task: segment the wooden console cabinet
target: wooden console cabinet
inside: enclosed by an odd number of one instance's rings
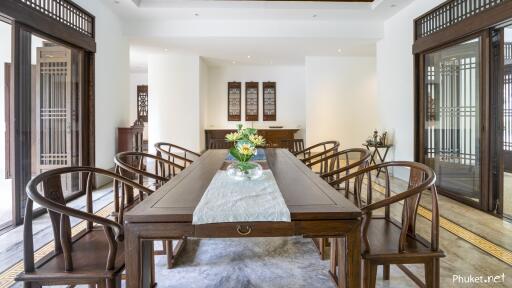
[[[298,129],[258,129],[258,134],[264,137],[269,145],[274,148],[288,148],[286,147],[282,147],[282,140],[295,139],[294,135],[300,130]],[[226,134],[237,131],[234,129],[205,129],[205,149],[208,150],[210,139],[224,139]]]

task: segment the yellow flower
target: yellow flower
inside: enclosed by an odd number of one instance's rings
[[[240,139],[242,135],[237,132],[232,132],[234,133],[230,133],[225,136],[226,141],[229,142],[234,142]]]
[[[263,146],[265,144],[265,140],[262,136],[258,135],[251,135],[250,134],[249,139],[255,146]]]
[[[240,154],[250,156],[248,155],[253,155],[255,152],[256,148],[252,146],[249,144],[241,144],[243,145],[239,145],[237,148]]]

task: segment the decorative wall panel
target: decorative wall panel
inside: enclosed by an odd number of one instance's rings
[[[245,94],[246,103],[245,101],[246,113],[246,121],[258,121],[259,119],[259,112],[258,114],[259,106],[259,86],[258,82],[246,82],[245,86],[246,96]]]
[[[144,122],[148,122],[148,86],[146,85],[138,85],[137,88],[137,118],[142,121]]]
[[[228,106],[228,121],[241,121],[241,82],[229,82],[228,85]]]
[[[276,105],[276,83],[274,82],[264,82],[263,85],[263,120],[266,121],[276,121],[276,116],[277,112]]]

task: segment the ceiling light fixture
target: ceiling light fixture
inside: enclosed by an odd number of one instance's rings
[[[249,55],[246,57],[249,59],[251,59],[251,56]]]
[[[338,53],[341,53],[342,51],[341,47],[340,49],[339,47],[337,50]]]

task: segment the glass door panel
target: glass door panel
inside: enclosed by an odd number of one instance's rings
[[[32,177],[42,172],[61,167],[74,166],[79,165],[80,137],[80,115],[79,111],[81,95],[81,61],[80,52],[49,40],[32,35],[32,91],[31,134],[32,142],[31,161]],[[63,189],[65,197],[80,191],[80,180],[78,174],[63,176]]]
[[[480,60],[481,49],[480,37],[425,55],[424,103],[425,111],[424,152],[426,164],[433,168],[437,174],[437,184],[441,192],[478,203],[481,199],[480,120]]]
[[[0,228],[11,224],[13,219],[13,205],[12,178],[10,156],[10,146],[9,123],[10,118],[11,74],[12,61],[11,56],[11,25],[7,23],[0,21],[0,50]]]

